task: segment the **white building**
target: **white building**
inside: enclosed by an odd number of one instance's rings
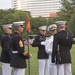
[[[29,11],[31,13],[32,17],[36,17],[40,16],[45,17],[50,17],[50,13],[54,13],[58,12],[61,7],[60,0],[12,0],[12,5],[14,9],[18,10]]]

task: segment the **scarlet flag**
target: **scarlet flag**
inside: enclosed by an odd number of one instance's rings
[[[26,18],[26,29],[29,33],[31,31],[30,22],[28,18]]]

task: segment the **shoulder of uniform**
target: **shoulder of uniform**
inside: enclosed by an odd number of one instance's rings
[[[16,39],[22,39],[22,37],[20,36],[16,36]]]
[[[5,37],[4,33],[1,37]]]
[[[1,40],[4,39],[5,35],[2,35],[1,38]]]
[[[10,39],[9,36],[5,35],[4,34],[1,38],[1,40],[6,41],[8,41]]]
[[[3,36],[2,34],[2,38],[9,38],[9,36],[4,34]]]
[[[61,31],[60,31],[55,34],[56,35],[62,34],[61,33]]]
[[[54,35],[55,36],[56,36],[60,33],[59,32]]]
[[[39,33],[36,37],[36,38],[40,37]]]
[[[60,36],[60,32],[57,32],[54,36],[54,37],[58,38]]]
[[[19,35],[13,34],[12,37],[13,38],[17,40],[20,39],[21,39],[23,38]]]
[[[20,37],[22,36],[14,33],[13,36]]]

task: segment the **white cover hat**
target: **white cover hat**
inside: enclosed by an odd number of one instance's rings
[[[52,25],[48,26],[47,30],[49,31],[52,30],[56,30],[57,29],[57,25],[55,24],[50,24]]]
[[[46,30],[47,26],[41,26],[37,29],[42,30]]]
[[[65,25],[67,21],[56,21],[55,23],[58,25]]]
[[[17,22],[13,22],[13,24],[18,26],[23,25],[24,22],[25,24],[25,21],[21,21]]]
[[[6,24],[1,26],[4,28],[9,28],[10,27],[11,29],[13,24]]]

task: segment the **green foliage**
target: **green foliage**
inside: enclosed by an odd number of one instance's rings
[[[60,12],[58,12],[59,20],[64,20],[69,21],[71,16],[72,13],[73,15],[73,7],[71,6],[71,2],[70,2],[67,0],[62,0],[61,4],[62,2],[62,7]]]
[[[69,22],[68,23],[68,27],[69,31],[73,34],[74,37],[75,35],[75,16],[74,18],[75,14],[75,12],[71,17]]]
[[[58,21],[58,17],[50,17],[48,20],[48,25],[54,24],[57,19]]]
[[[75,22],[75,16],[74,18],[75,14],[74,15],[75,11],[75,0],[62,0],[61,2],[63,7],[62,7],[60,12],[58,12],[58,20],[63,20],[67,21],[67,28],[74,36],[75,34],[75,24],[74,26]]]
[[[49,18],[48,20],[45,18],[40,16],[35,18],[33,18],[31,17],[29,12],[22,11],[20,10],[9,9],[7,10],[0,10],[0,33],[2,33],[2,25],[5,24],[12,23],[18,21],[26,20],[26,17],[28,17],[30,21],[31,26],[31,30],[30,34],[37,34],[38,32],[38,27],[39,27],[43,25],[49,26],[51,24],[55,21],[55,18]],[[27,33],[25,29],[24,30],[23,35],[22,33],[23,38],[27,38]],[[26,23],[25,24],[26,26]]]
[[[3,24],[7,24],[12,23],[16,21],[23,21],[21,20],[25,21],[26,17],[26,16],[31,17],[29,13],[24,11],[11,9],[7,9],[9,10],[0,10],[0,33],[2,33],[2,26]],[[26,36],[24,35],[23,35],[24,38]],[[25,34],[25,32],[23,33]]]
[[[46,19],[42,17],[38,17],[36,18],[31,18],[31,28],[32,32],[30,33],[35,34],[39,33],[38,32],[38,27],[41,26],[46,25],[47,27],[48,24]]]

